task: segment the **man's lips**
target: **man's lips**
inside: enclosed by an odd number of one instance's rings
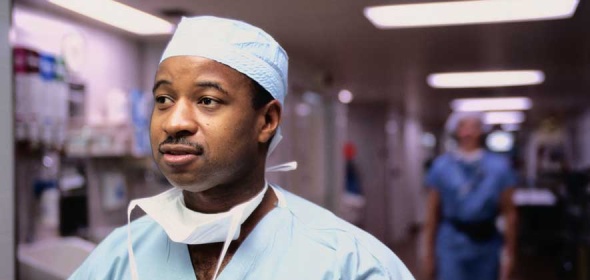
[[[192,154],[197,155],[201,155],[203,151],[202,150],[195,147],[189,145],[175,144],[162,144],[164,145],[160,145],[159,149],[160,153],[165,154],[179,155]]]
[[[160,146],[159,151],[163,155],[162,157],[163,161],[168,165],[173,166],[182,166],[187,165],[191,163],[196,160],[199,156],[203,154],[203,150],[192,146],[179,144],[165,144]]]

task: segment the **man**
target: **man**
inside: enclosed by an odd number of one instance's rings
[[[287,92],[287,55],[274,39],[263,31],[243,22],[212,17],[183,18],[164,53],[156,75],[153,92],[155,101],[150,130],[153,155],[160,169],[174,188],[157,196],[131,201],[129,212],[137,205],[148,215],[114,232],[104,240],[70,279],[398,279],[413,279],[401,261],[388,249],[373,237],[322,209],[276,186],[268,184],[265,179],[266,158],[281,138],[279,127],[284,99]]]
[[[423,267],[427,279],[434,278],[444,280],[487,280],[509,279],[513,270],[516,245],[516,209],[512,201],[514,178],[508,160],[502,156],[485,151],[482,148],[484,128],[481,113],[455,113],[449,118],[447,129],[457,140],[458,146],[455,150],[445,154],[436,159],[427,176],[429,191],[427,203],[427,217],[425,227],[426,253]],[[496,219],[500,214],[505,218],[505,229],[502,236],[496,228]]]

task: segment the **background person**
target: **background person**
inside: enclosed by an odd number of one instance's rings
[[[487,280],[508,279],[513,272],[516,243],[516,208],[512,201],[513,188],[515,181],[508,159],[500,155],[486,151],[483,147],[484,126],[481,113],[454,113],[447,123],[447,129],[455,138],[458,144],[455,149],[438,157],[427,175],[426,182],[428,187],[427,214],[424,232],[426,252],[424,258],[424,269],[427,279],[456,280]],[[503,215],[505,219],[505,230],[503,235],[496,229],[496,221],[499,215]]]

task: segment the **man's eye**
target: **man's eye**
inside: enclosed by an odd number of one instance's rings
[[[217,105],[219,102],[213,99],[205,97],[199,100],[199,104],[202,104],[206,106],[210,106]]]
[[[168,97],[162,96],[159,96],[155,97],[155,102],[161,104],[166,104],[164,103],[169,102],[171,101]]]

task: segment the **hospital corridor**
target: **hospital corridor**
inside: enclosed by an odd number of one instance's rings
[[[168,0],[0,0],[0,180],[0,280],[115,279],[248,279],[541,280],[590,280],[590,2],[575,0],[300,0],[296,1]]]

